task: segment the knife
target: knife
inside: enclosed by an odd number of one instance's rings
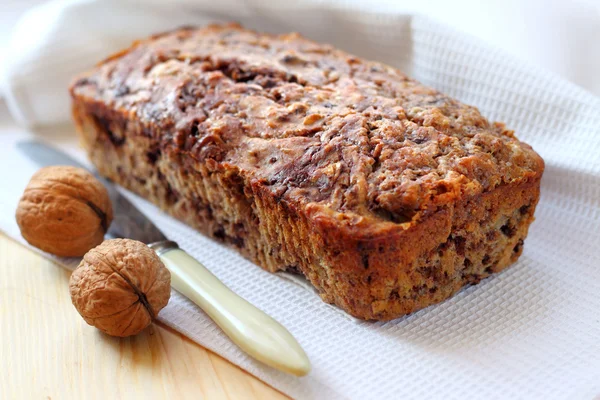
[[[199,262],[170,240],[140,211],[125,197],[120,193],[112,182],[93,171],[91,172],[104,184],[112,201],[114,214],[113,221],[107,233],[110,237],[134,239],[145,243],[156,252],[171,273],[171,286],[196,304],[208,315],[239,348],[254,358],[276,369],[298,376],[307,375],[311,368],[310,361],[302,348],[289,331],[275,320],[233,292]],[[20,141],[16,147],[27,156],[41,166],[66,165],[87,169],[69,155],[40,141]]]

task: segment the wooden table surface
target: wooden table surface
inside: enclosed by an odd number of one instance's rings
[[[172,329],[156,323],[137,336],[129,338],[114,338],[103,334],[85,323],[71,304],[68,289],[69,271],[35,253],[0,233],[0,399],[129,399],[134,398],[211,399],[286,399],[284,395],[213,353],[196,344]]]

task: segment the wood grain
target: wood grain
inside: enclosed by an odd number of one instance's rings
[[[0,399],[128,399],[132,398],[157,399],[165,398],[180,399],[285,399],[285,396],[217,355],[207,350],[167,327],[156,323],[136,337],[120,339],[105,335],[85,323],[72,306],[68,291],[69,272],[1,234],[0,236]]]

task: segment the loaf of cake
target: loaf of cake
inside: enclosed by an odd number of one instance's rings
[[[236,249],[263,268],[272,272],[283,270],[305,275],[324,300],[361,319],[390,320],[449,298],[462,287],[499,272],[518,259],[537,204],[544,163],[531,147],[520,141],[503,124],[489,122],[478,110],[425,86],[389,66],[365,60],[292,33],[277,36],[258,33],[230,24],[197,28],[183,28],[138,41],[77,78],[70,88],[75,122],[85,150],[101,174],[148,199],[177,218]]]

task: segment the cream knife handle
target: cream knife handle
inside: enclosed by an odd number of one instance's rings
[[[159,251],[155,249],[164,263],[171,273],[172,287],[203,309],[231,340],[245,352],[256,359],[279,370],[299,376],[304,376],[311,370],[310,362],[304,351],[288,330],[269,316],[233,292],[199,262],[180,248],[175,247]]]

